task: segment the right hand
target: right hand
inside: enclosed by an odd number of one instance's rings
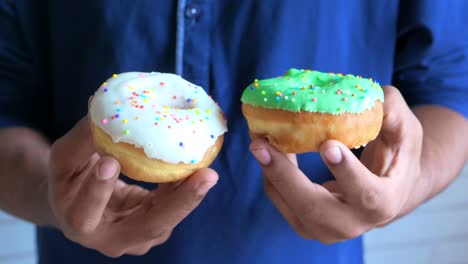
[[[74,128],[53,144],[51,154],[51,174],[49,180],[49,200],[56,219],[57,227],[62,230],[66,237],[86,247],[94,249],[110,257],[118,257],[124,254],[143,255],[153,247],[162,244],[169,238],[174,227],[196,208],[208,192],[216,183],[218,179],[217,173],[210,169],[202,169],[195,173],[184,181],[176,183],[160,184],[156,190],[150,191],[135,185],[129,185],[118,179],[120,171],[120,165],[116,160],[110,157],[101,157],[96,151],[93,143],[88,119],[84,118],[76,124]]]

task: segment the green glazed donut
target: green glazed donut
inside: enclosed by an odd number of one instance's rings
[[[384,96],[383,91],[380,85],[372,80],[349,74],[344,75],[331,73],[324,73],[316,71],[293,69],[287,71],[285,75],[274,78],[260,80],[256,80],[247,87],[243,93],[241,100],[244,103],[259,107],[285,110],[295,112],[305,111],[306,112],[314,112],[334,114],[351,113],[358,113],[371,108],[376,100],[384,102]]]
[[[382,125],[383,115],[384,92],[380,85],[371,79],[364,78],[350,74],[345,75],[307,70],[291,69],[282,76],[260,80],[255,80],[244,91],[241,98],[242,106],[242,111],[247,120],[251,137],[255,139],[261,137],[266,138],[282,152],[297,153],[319,151],[320,145],[325,141],[331,139],[339,140],[349,148],[357,148],[376,138]]]

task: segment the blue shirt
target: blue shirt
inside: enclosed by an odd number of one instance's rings
[[[381,1],[367,0],[345,1],[274,0],[264,1],[245,0],[229,1],[188,0],[170,1],[141,0],[136,1],[97,0],[93,1],[66,1],[2,0],[0,4],[0,125],[4,127],[23,125],[40,130],[53,140],[67,132],[87,111],[87,100],[102,81],[114,73],[129,71],[152,71],[175,72],[187,79],[204,87],[220,104],[227,116],[229,129],[222,152],[212,166],[220,174],[220,180],[197,209],[176,228],[168,242],[151,250],[145,257],[125,256],[115,261],[69,241],[56,229],[37,228],[40,263],[48,264],[69,263],[326,263],[363,263],[362,238],[330,245],[303,239],[296,234],[265,196],[260,168],[248,150],[249,140],[246,123],[240,112],[240,98],[243,88],[255,78],[265,78],[281,74],[291,67],[356,74],[377,79],[380,83],[397,85],[410,105],[433,104],[445,106],[468,117],[467,99],[468,63],[467,4],[463,1]],[[320,183],[331,179],[331,175],[316,153],[299,155],[300,168],[314,181]]]

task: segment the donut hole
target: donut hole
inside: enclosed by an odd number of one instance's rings
[[[329,86],[333,81],[336,81],[336,77],[333,75],[318,75],[311,81],[316,85],[314,86],[323,87]]]
[[[191,98],[186,97],[182,96],[173,96],[169,97],[165,96],[159,96],[155,98],[152,101],[158,105],[167,106],[178,109],[183,110],[193,109],[198,107],[198,102]]]
[[[181,109],[191,109],[196,108],[196,105],[191,98],[189,98],[176,102],[176,106],[173,106]]]
[[[198,87],[192,85],[194,97],[191,97],[192,93],[182,87],[185,83],[173,82],[169,83],[157,79],[153,80],[153,74],[142,78],[134,79],[130,81],[122,83],[122,86],[131,89],[132,96],[131,100],[145,100],[149,103],[159,106],[165,106],[182,110],[197,108],[199,104],[197,94],[199,94]]]

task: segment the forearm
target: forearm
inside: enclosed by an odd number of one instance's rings
[[[47,195],[47,179],[50,150],[50,146],[45,138],[32,130],[23,128],[0,129],[0,142],[2,142],[2,147],[0,153],[0,209],[31,222],[40,225],[53,225],[53,215],[49,206]]]
[[[421,175],[430,183],[426,184],[431,187],[424,200],[428,200],[446,188],[460,173],[464,165],[468,159],[468,142],[466,138],[468,131],[468,121],[461,115],[446,108],[434,106],[423,106],[412,109],[423,126],[424,133],[422,154],[421,159]]]

